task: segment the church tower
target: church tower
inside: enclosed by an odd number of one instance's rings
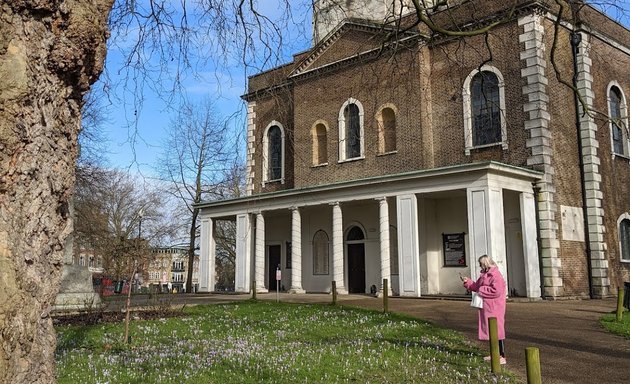
[[[388,22],[414,11],[414,7],[411,0],[314,0],[313,7],[313,45],[316,45],[345,20],[348,19],[362,19],[380,23]],[[423,2],[429,4],[433,4],[433,0],[427,0]]]

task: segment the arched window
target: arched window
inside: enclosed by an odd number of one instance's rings
[[[342,161],[361,158],[364,156],[363,141],[363,108],[359,101],[354,99],[349,99],[342,107],[339,116],[339,160]]]
[[[619,217],[618,222],[620,257],[621,262],[630,262],[630,215],[627,213],[625,213]]]
[[[502,75],[496,68],[489,66],[484,66],[479,70],[472,71],[465,81],[463,91],[466,153],[469,154],[471,148],[501,144],[507,149],[506,132],[504,86]]]
[[[263,182],[268,182],[279,181],[284,182],[284,160],[285,156],[284,143],[285,139],[284,130],[281,124],[275,121],[272,121],[265,130],[263,146],[263,155],[264,159],[263,164]]]
[[[322,230],[318,230],[315,234],[313,240],[313,275],[329,275],[329,239],[327,234]]]
[[[386,153],[396,151],[396,112],[392,107],[388,106],[383,108],[377,116],[379,148],[379,153]]]
[[[628,143],[627,120],[627,114],[625,98],[620,88],[615,81],[610,83],[608,89],[608,102],[610,123],[612,147],[613,154],[625,156],[629,156]]]
[[[319,165],[326,164],[328,160],[327,147],[328,140],[327,137],[327,128],[324,122],[319,122],[314,125],[312,132],[312,142],[313,146],[312,150],[313,158],[313,165]]]

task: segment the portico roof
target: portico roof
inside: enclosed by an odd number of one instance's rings
[[[492,175],[492,181],[500,188],[532,192],[532,184],[542,178],[544,173],[530,169],[493,161],[487,161],[407,172],[326,184],[258,194],[223,200],[201,202],[194,207],[202,209],[202,214],[214,217],[229,216],[239,213],[253,213],[274,209],[288,209],[292,207],[302,207],[396,196],[405,193],[425,193],[467,188],[480,182],[488,184],[488,175]]]

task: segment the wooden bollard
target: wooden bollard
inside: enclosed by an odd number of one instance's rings
[[[616,316],[616,320],[617,322],[621,322],[623,318],[623,313],[624,309],[623,305],[624,297],[624,289],[619,287],[618,292],[617,307]]]
[[[526,357],[527,384],[542,384],[541,370],[540,363],[539,353],[539,349],[534,347],[528,347],[525,349]]]
[[[252,282],[252,299],[255,300],[257,299],[257,295],[256,282],[254,279]]]
[[[383,311],[384,313],[388,313],[388,279],[383,279],[383,287],[382,291],[383,297]]]
[[[499,349],[498,330],[497,321],[497,317],[490,317],[488,320],[489,334],[491,362],[491,372],[497,374],[501,372]]]
[[[336,305],[337,303],[337,294],[336,285],[336,281],[332,281],[332,305]]]

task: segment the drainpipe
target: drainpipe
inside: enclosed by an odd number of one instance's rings
[[[589,296],[591,299],[594,297],[593,293],[590,240],[587,204],[585,181],[582,141],[580,118],[580,104],[577,93],[578,64],[577,59],[578,52],[582,37],[580,33],[572,29],[570,36],[570,41],[572,49],[573,65],[573,74],[572,83],[574,88],[573,93],[574,97],[575,117],[576,127],[578,142],[578,148],[579,164],[581,188],[585,241],[585,245],[588,279]]]
[[[533,186],[534,196],[535,211],[536,227],[536,240],[538,251],[539,273],[541,298],[545,300],[544,285],[544,278],[542,258],[542,247],[540,229],[539,201],[540,187],[536,187],[535,185]]]

